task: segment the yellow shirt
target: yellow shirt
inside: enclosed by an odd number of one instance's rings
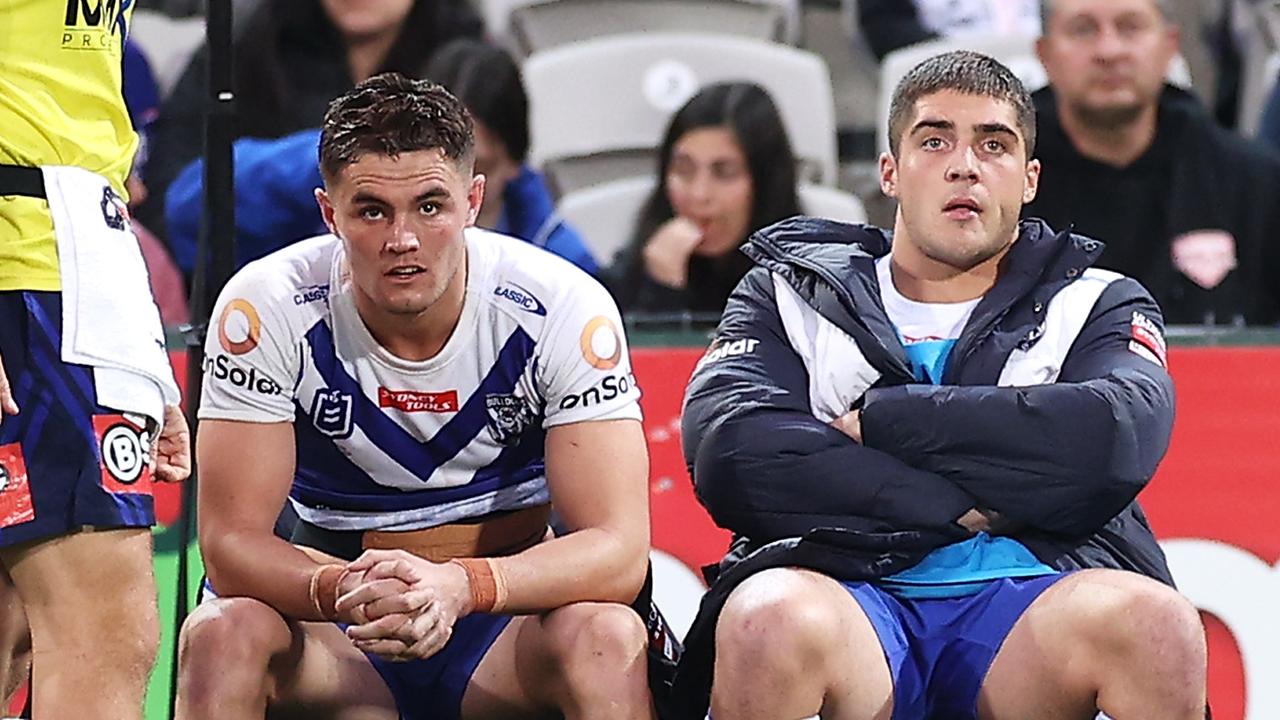
[[[121,92],[123,42],[132,12],[133,0],[0,0],[0,163],[28,166],[74,165],[105,176],[120,196],[138,143]],[[0,196],[0,290],[60,290],[56,247],[47,202],[37,198]]]

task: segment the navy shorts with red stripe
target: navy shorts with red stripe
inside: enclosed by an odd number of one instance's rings
[[[98,528],[149,527],[155,522],[151,470],[146,459],[155,429],[153,422],[98,405],[92,367],[61,361],[62,298],[59,292],[23,291],[0,291],[0,355],[20,413],[0,418],[0,548],[66,534],[90,525]]]

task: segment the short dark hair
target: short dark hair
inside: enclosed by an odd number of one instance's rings
[[[496,135],[506,147],[506,151],[517,164],[525,164],[529,146],[528,100],[518,65],[506,50],[484,41],[471,39],[458,39],[441,48],[432,58],[425,72],[427,78],[444,86],[466,106],[473,117]]]
[[[976,52],[961,50],[938,55],[925,60],[916,66],[898,83],[891,101],[888,122],[889,147],[893,156],[897,158],[902,136],[913,117],[917,101],[925,96],[949,90],[965,94],[988,97],[1007,102],[1014,107],[1018,127],[1026,146],[1026,156],[1029,160],[1034,154],[1036,135],[1035,110],[1030,95],[1020,80],[1005,66],[993,58]]]
[[[440,85],[424,80],[414,80],[390,71],[374,76],[362,82],[330,103],[324,117],[319,147],[319,165],[326,182],[336,178],[340,171],[366,154],[375,153],[394,157],[407,152],[438,149],[448,158],[460,164],[469,164],[474,158],[474,137],[471,117],[461,102]]]

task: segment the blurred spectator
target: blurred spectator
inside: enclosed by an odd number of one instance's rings
[[[486,175],[485,198],[477,224],[530,241],[564,257],[593,275],[600,269],[580,236],[554,213],[554,201],[542,176],[526,164],[529,142],[528,101],[518,65],[505,50],[481,41],[463,39],[451,43],[439,51],[428,66],[426,77],[445,86],[468,108],[475,122],[476,150],[476,172]]]
[[[479,37],[483,31],[482,22],[466,0],[263,0],[234,43],[237,136],[274,138],[319,125],[329,101],[367,77],[388,69],[415,76],[439,47],[455,37]],[[152,190],[160,200],[178,171],[201,154],[203,118],[207,92],[207,48],[199,48],[163,106],[153,132],[153,160],[149,169]],[[144,207],[144,218],[155,223],[162,221],[162,201]]]
[[[426,76],[450,89],[474,115],[476,134],[476,171],[486,175],[486,195],[477,224],[533,242],[595,274],[599,267],[579,236],[554,214],[554,203],[542,177],[524,164],[529,142],[527,97],[516,64],[505,51],[480,41],[464,39],[445,46],[427,68]],[[243,138],[235,143],[237,267],[295,241],[327,231],[314,200],[314,189],[323,185],[316,158],[320,130],[310,129],[275,140]],[[194,267],[202,208],[203,161],[196,161],[183,170],[170,186],[165,205],[170,245],[182,269],[190,275]]]
[[[125,42],[123,58],[122,93],[135,129],[139,136],[139,144],[130,174],[126,180],[129,208],[135,208],[146,200],[148,192],[144,174],[148,159],[149,137],[149,126],[158,114],[159,98],[158,89],[148,61],[136,44],[131,40]],[[187,294],[182,277],[164,244],[136,218],[132,218],[132,227],[138,240],[149,275],[150,285],[164,326],[173,327],[188,321]]]
[[[1259,137],[1266,142],[1275,150],[1280,152],[1280,78],[1277,78],[1271,90],[1268,101],[1264,109],[1259,130]]]
[[[316,203],[313,190],[322,185],[317,159],[320,130],[308,129],[276,139],[240,138],[233,145],[236,237],[235,267],[239,267],[297,240],[328,232]],[[189,277],[195,269],[199,234],[203,215],[204,161],[200,158],[183,169],[169,186],[164,202],[168,243],[179,266]]]
[[[642,208],[630,246],[622,251],[611,269],[617,275],[611,284],[622,311],[677,312],[720,312],[734,287],[753,263],[738,250],[751,232],[800,212],[797,195],[796,162],[777,108],[765,89],[750,83],[722,83],[705,87],[674,114],[659,150],[658,184]]]
[[[1052,85],[1035,94],[1039,134],[1036,155],[1044,162],[1038,196],[1023,215],[1042,217],[1055,227],[1068,227],[1107,243],[1099,265],[1137,278],[1153,293],[1169,323],[1274,323],[1280,315],[1280,275],[1277,261],[1280,233],[1280,163],[1261,148],[1220,128],[1194,97],[1163,82],[1169,62],[1178,51],[1178,32],[1155,0],[1054,0],[1037,51]]]
[[[1040,32],[1040,0],[859,0],[857,5],[859,28],[875,55],[880,59],[897,49],[936,38],[980,34],[1003,35],[1013,33],[1035,36]]]

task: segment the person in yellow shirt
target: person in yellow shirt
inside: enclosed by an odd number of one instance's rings
[[[121,93],[122,47],[132,11],[130,0],[0,0],[0,201],[0,560],[30,624],[34,659],[33,706],[36,716],[141,719],[145,687],[159,639],[149,526],[154,522],[151,482],[183,480],[191,470],[188,434],[139,248],[129,225],[124,183],[137,143]]]

